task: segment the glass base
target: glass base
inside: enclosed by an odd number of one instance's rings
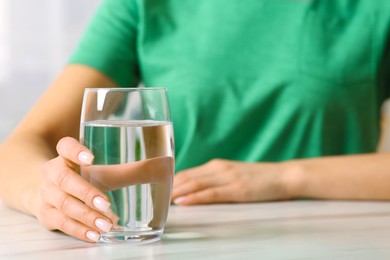
[[[106,243],[147,243],[154,242],[160,240],[163,234],[163,229],[158,230],[138,231],[110,231],[112,232],[102,234],[99,242]]]

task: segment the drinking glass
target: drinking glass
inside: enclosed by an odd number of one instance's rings
[[[94,155],[93,165],[80,168],[81,175],[92,184],[105,192],[111,200],[111,211],[105,214],[115,222],[111,232],[101,234],[101,242],[149,242],[159,240],[162,236],[168,213],[170,203],[174,171],[174,146],[173,131],[165,88],[87,88],[84,93],[81,115],[80,134],[80,142],[91,150]]]

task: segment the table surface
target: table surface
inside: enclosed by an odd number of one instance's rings
[[[36,219],[8,208],[0,203],[0,259],[163,259],[356,259],[390,259],[390,203],[384,202],[313,201],[300,201],[244,204],[231,204],[183,207],[171,206],[164,237],[161,241],[147,244],[93,244],[77,240],[58,232],[45,230]]]

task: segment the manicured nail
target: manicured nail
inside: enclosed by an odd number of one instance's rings
[[[179,204],[183,202],[187,199],[185,196],[181,196],[183,197],[179,197],[174,200],[175,205],[176,204]]]
[[[100,218],[99,218],[95,220],[95,224],[97,228],[98,228],[102,231],[106,233],[111,231],[111,229],[113,225],[105,220]]]
[[[91,240],[95,242],[96,242],[100,239],[100,235],[97,233],[93,231],[89,231],[86,233],[86,237]]]
[[[107,201],[102,197],[98,196],[93,199],[93,204],[95,207],[103,212],[107,212],[109,209],[111,205],[108,201]]]
[[[85,151],[83,151],[78,154],[78,159],[82,162],[86,164],[91,164],[93,160],[93,156],[89,153]]]

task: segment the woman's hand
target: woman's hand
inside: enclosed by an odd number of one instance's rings
[[[39,208],[36,213],[37,217],[44,226],[51,230],[60,230],[67,234],[85,241],[94,242],[98,241],[100,237],[100,232],[109,232],[112,227],[112,221],[108,216],[110,209],[110,203],[108,198],[104,193],[93,186],[85,180],[79,174],[79,170],[80,166],[89,166],[93,160],[93,154],[76,140],[69,137],[65,137],[58,142],[57,149],[59,156],[49,161],[45,164],[43,181],[40,190],[40,203]]]
[[[284,183],[282,171],[282,166],[276,163],[247,163],[217,159],[214,159],[206,164],[180,172],[175,176],[173,190],[172,199],[175,204],[184,205],[218,203],[245,202],[283,200],[289,199],[289,195]]]

